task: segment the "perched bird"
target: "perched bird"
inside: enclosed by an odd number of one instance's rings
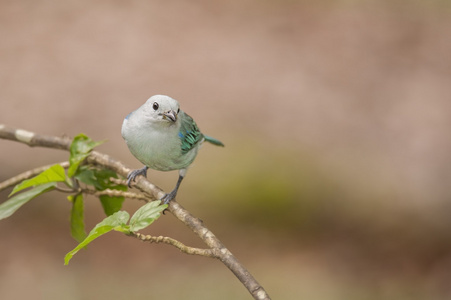
[[[202,134],[193,119],[187,114],[180,110],[179,102],[169,96],[161,95],[156,95],[149,98],[142,106],[125,117],[122,126],[122,135],[130,151],[140,162],[144,164],[143,168],[131,171],[127,178],[127,185],[130,186],[131,182],[139,175],[146,176],[148,168],[163,171],[179,170],[179,178],[173,191],[165,195],[162,199],[166,204],[176,197],[177,192],[182,181],[185,176],[188,166],[193,162],[202,143],[206,141],[218,146],[225,146],[220,141]]]

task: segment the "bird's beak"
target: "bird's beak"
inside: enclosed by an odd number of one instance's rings
[[[177,113],[173,110],[169,110],[171,111],[168,111],[164,113],[163,114],[163,118],[171,121],[175,123],[177,120]]]

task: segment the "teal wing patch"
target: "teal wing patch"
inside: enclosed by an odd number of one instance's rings
[[[203,135],[192,118],[184,112],[180,112],[181,125],[179,135],[179,139],[180,137],[182,143],[181,148],[183,154],[187,153],[199,143],[203,139]]]

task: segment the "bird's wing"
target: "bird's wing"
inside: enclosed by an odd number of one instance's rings
[[[187,114],[183,112],[180,112],[181,125],[179,133],[179,137],[182,143],[181,146],[182,153],[184,154],[188,152],[198,144],[202,140],[204,136],[200,131],[193,119]]]

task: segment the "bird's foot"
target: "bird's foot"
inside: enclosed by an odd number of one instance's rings
[[[161,199],[165,205],[166,204],[167,204],[174,199],[175,199],[177,193],[175,192],[177,191],[171,191],[173,192],[164,195]]]
[[[135,182],[135,178],[140,175],[143,175],[145,178],[147,175],[147,171],[148,167],[146,166],[143,167],[143,168],[131,171],[128,175],[127,178],[127,186],[130,187],[131,187],[131,183],[132,181]]]

